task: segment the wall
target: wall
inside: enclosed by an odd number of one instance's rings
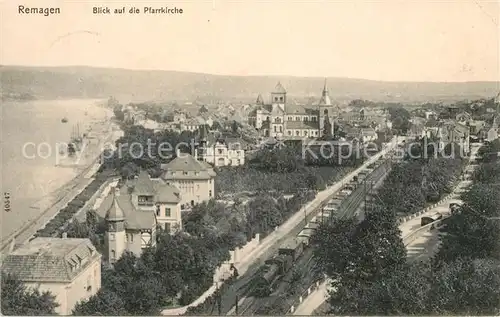
[[[68,313],[71,313],[71,311],[78,302],[87,299],[93,295],[95,295],[101,287],[101,255],[94,259],[86,269],[80,273],[70,285],[67,290],[66,297],[67,303]],[[89,285],[91,288],[90,290],[86,290]]]
[[[180,190],[181,194],[181,204],[191,204],[192,199],[195,204],[208,200],[212,197],[214,197],[214,179],[208,180],[181,180],[183,181],[175,180],[168,182],[174,185]],[[211,190],[211,196],[209,195]]]
[[[245,245],[230,252],[231,257],[230,260],[222,264],[214,273],[214,284],[198,298],[190,304],[186,306],[177,308],[170,309],[166,309],[161,312],[162,315],[180,315],[184,314],[189,307],[193,307],[198,305],[202,303],[211,295],[216,291],[217,287],[217,283],[227,279],[231,276],[231,272],[229,271],[229,267],[232,262],[239,271],[240,276],[244,273],[240,270],[239,265],[241,263],[247,258],[253,256],[252,251],[256,251],[261,243],[259,233],[254,238]]]
[[[181,229],[182,225],[181,205],[180,203],[174,204],[176,203],[160,203],[160,214],[156,216],[157,222],[163,229],[165,223],[170,223],[171,230],[176,228]],[[165,208],[170,208],[170,216],[166,216]]]
[[[38,289],[42,292],[48,291],[52,293],[56,297],[55,300],[60,306],[55,309],[56,313],[60,315],[70,315],[71,311],[68,312],[66,291],[66,286],[70,285],[67,283],[44,283],[28,282],[24,282],[25,286],[29,288]]]
[[[47,283],[29,282],[23,283],[29,288],[38,288],[41,292],[48,291],[56,296],[56,301],[60,306],[56,308],[56,312],[61,315],[70,315],[73,308],[80,301],[85,300],[96,293],[101,287],[101,256],[99,256],[94,258],[87,268],[83,271],[70,283],[55,283],[57,282]],[[90,278],[92,289],[87,292],[87,283]]]

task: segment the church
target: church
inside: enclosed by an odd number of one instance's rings
[[[249,123],[262,133],[262,136],[269,137],[274,137],[280,139],[293,139],[316,138],[323,136],[325,132],[325,126],[328,128],[330,135],[333,135],[334,125],[334,117],[337,108],[331,102],[325,79],[325,82],[320,101],[316,106],[309,106],[299,105],[287,100],[287,92],[279,81],[272,93],[271,91],[271,103],[265,104],[261,95],[259,95],[256,102],[257,106],[250,114],[249,119]]]

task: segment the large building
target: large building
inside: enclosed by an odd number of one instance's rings
[[[180,190],[181,204],[193,206],[204,201],[206,201],[214,197],[214,186],[216,174],[211,165],[204,161],[199,161],[197,157],[197,151],[195,151],[195,158],[194,156],[177,151],[177,157],[167,164],[161,165],[164,172],[161,177],[167,184],[175,186]]]
[[[96,294],[101,287],[101,254],[97,252],[89,239],[59,238],[46,238],[38,237],[14,250],[3,259],[2,271],[17,276],[28,288],[38,288],[41,292],[48,291],[54,295],[59,307],[56,308],[56,312],[61,315],[70,315],[75,305],[79,302]]]
[[[249,114],[249,123],[262,132],[263,136],[290,139],[301,139],[310,137],[315,138],[323,136],[324,132],[325,126],[329,127],[329,133],[333,136],[334,126],[334,119],[336,107],[332,105],[327,87],[325,83],[320,101],[316,106],[309,107],[295,104],[287,99],[287,93],[284,87],[279,82],[271,94],[271,103],[265,104],[264,100],[260,94],[256,100],[257,108]]]
[[[207,144],[203,150],[203,160],[217,167],[226,166],[240,166],[245,164],[245,151],[239,144],[235,144],[227,143],[221,140],[217,140],[211,144]]]
[[[136,179],[127,182],[120,190],[116,189],[103,201],[97,212],[101,216],[105,217],[108,227],[106,234],[107,258],[112,263],[119,259],[124,251],[129,251],[137,255],[141,254],[143,249],[155,244],[157,226],[170,233],[182,230],[181,199],[180,191],[175,187],[166,183],[160,179],[151,179],[146,171],[142,171]]]

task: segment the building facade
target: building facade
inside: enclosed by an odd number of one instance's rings
[[[178,188],[180,192],[181,202],[180,200],[181,205],[195,206],[194,205],[210,199],[214,197],[214,185],[216,174],[211,165],[204,161],[199,161],[197,157],[197,151],[195,151],[195,157],[189,154],[181,153],[178,150],[177,157],[167,164],[162,164],[163,173],[161,177],[167,184],[172,185]]]
[[[336,107],[332,105],[327,87],[325,82],[321,99],[316,106],[309,107],[295,104],[288,100],[287,93],[284,87],[279,82],[271,94],[271,102],[266,105],[261,95],[258,96],[256,103],[258,107],[249,114],[249,123],[262,132],[262,136],[289,139],[315,138],[323,136],[326,125],[330,134],[333,135],[334,127],[334,115]]]
[[[181,198],[180,191],[174,186],[170,185],[159,179],[151,179],[146,171],[142,171],[136,179],[128,181],[122,188],[113,190],[103,202],[97,212],[101,216],[105,217],[108,227],[106,234],[106,257],[112,263],[119,259],[124,251],[129,251],[139,256],[145,248],[155,245],[157,225],[170,234],[182,229]]]
[[[232,147],[231,144],[227,144],[221,141],[216,141],[211,144],[207,144],[204,149],[203,158],[204,161],[213,165],[217,167],[224,166],[240,166],[245,164],[245,150],[241,149],[241,147]]]
[[[89,239],[59,238],[46,238],[38,237],[28,243],[16,249],[5,257],[2,264],[2,271],[17,276],[27,287],[38,289],[42,292],[47,291],[51,292],[59,306],[55,311],[61,315],[71,315],[74,306],[79,302],[96,294],[101,287],[101,254],[97,252]]]

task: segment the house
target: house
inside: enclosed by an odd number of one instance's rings
[[[271,104],[265,104],[263,98],[259,95],[256,102],[258,107],[249,114],[248,122],[261,132],[264,137],[275,137],[287,139],[299,139],[313,137],[311,138],[323,136],[325,127],[329,128],[329,133],[333,135],[334,116],[336,107],[332,105],[329,95],[328,89],[325,82],[320,101],[316,106],[311,107],[296,104],[289,100],[285,89],[279,81],[271,95]]]
[[[190,118],[185,121],[180,123],[181,131],[190,131],[192,132],[198,130],[200,126],[204,124],[204,120],[200,120],[200,118],[196,118]]]
[[[471,120],[466,123],[470,128],[470,134],[474,135],[478,135],[481,130],[485,127],[485,121],[475,120]]]
[[[361,128],[360,131],[361,142],[365,143],[369,142],[373,142],[378,139],[378,135],[376,132],[373,128]]]
[[[242,148],[240,143],[227,143],[221,140],[217,140],[211,144],[207,144],[204,149],[203,160],[217,167],[222,166],[239,166],[245,164],[245,150]]]
[[[176,158],[167,164],[162,164],[162,170],[164,171],[161,177],[167,184],[175,186],[180,190],[181,204],[194,206],[196,204],[210,199],[214,197],[214,181],[216,176],[215,172],[210,164],[204,161],[199,161],[198,158],[197,150],[195,150],[195,157],[189,154],[181,153],[178,149]]]
[[[439,146],[439,150],[445,149],[446,145],[453,143],[459,144],[466,154],[470,149],[470,134],[469,127],[463,124],[456,122],[445,122],[439,127],[438,136]]]
[[[465,111],[463,111],[459,113],[455,116],[455,119],[459,122],[467,122],[471,120],[472,120],[472,115]]]
[[[101,254],[97,252],[89,239],[59,238],[38,237],[14,250],[3,259],[2,272],[14,274],[29,288],[38,288],[41,292],[48,291],[55,295],[55,300],[59,305],[55,311],[61,315],[71,315],[73,309],[76,304],[96,294],[101,287]]]
[[[128,182],[120,189],[115,189],[106,197],[97,211],[100,216],[105,218],[109,228],[106,233],[107,259],[112,263],[119,259],[125,250],[140,255],[144,249],[155,245],[157,225],[170,234],[182,229],[181,201],[181,195],[178,188],[167,183],[160,179],[151,179],[146,171],[142,171],[136,179]]]
[[[424,114],[425,119],[428,119],[426,120],[433,118],[433,119],[437,119],[438,118],[438,114],[436,112],[432,111],[425,111]]]

